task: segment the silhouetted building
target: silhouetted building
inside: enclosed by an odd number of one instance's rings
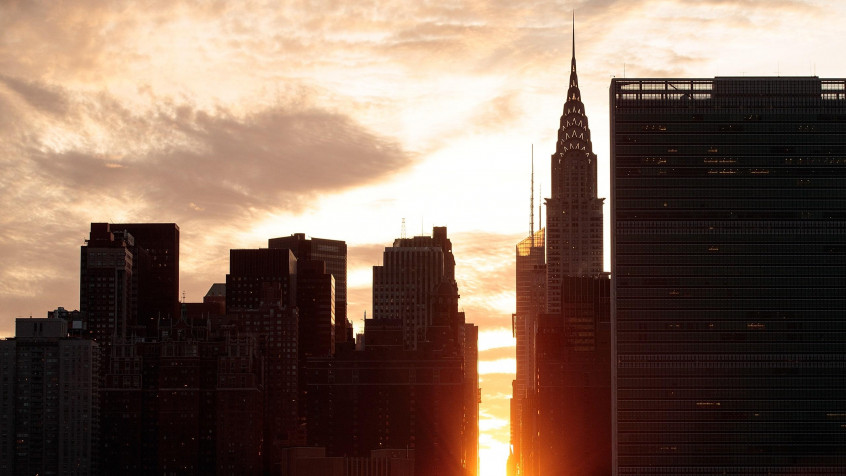
[[[513,317],[512,330],[515,338],[516,364],[516,375],[512,384],[513,394],[510,410],[510,439],[514,457],[521,459],[520,468],[527,474],[535,436],[534,394],[536,390],[536,374],[535,341],[538,317],[546,310],[546,276],[544,234],[544,229],[537,231],[519,243],[516,248],[516,312]]]
[[[480,470],[479,451],[479,405],[482,403],[478,369],[478,326],[471,323],[464,323],[464,388],[465,402],[464,406],[462,459],[466,476],[477,476]]]
[[[300,337],[299,352],[302,357],[309,355],[328,355],[334,352],[335,348],[336,328],[335,323],[335,281],[333,275],[326,272],[324,261],[304,260],[297,260],[297,306],[299,310],[299,333]]]
[[[135,246],[134,237],[126,231],[112,230],[108,223],[92,223],[90,237],[81,248],[80,285],[80,308],[83,330],[100,343],[108,343],[126,336],[127,327],[136,321],[137,309],[137,293],[133,292],[137,282],[133,279],[134,257],[132,250]]]
[[[554,314],[561,313],[561,284],[564,277],[597,276],[603,272],[603,198],[597,198],[597,157],[593,152],[588,122],[578,83],[575,54],[575,40],[573,36],[573,48],[569,86],[559,127],[555,153],[551,157],[551,197],[546,200],[547,312]]]
[[[16,323],[16,337],[0,341],[0,473],[12,475],[55,474],[96,474],[98,470],[97,454],[99,429],[98,374],[98,344],[88,339],[68,338],[66,321],[56,318],[17,318]]]
[[[562,319],[559,315],[542,314],[537,324],[536,346],[537,360],[535,400],[538,413],[533,425],[534,474],[544,475],[551,474],[611,475],[611,371],[610,318],[610,279],[605,275],[594,277],[565,277],[562,283]]]
[[[88,332],[84,331],[83,314],[76,310],[71,311],[67,310],[63,307],[58,307],[56,310],[48,311],[47,316],[49,318],[63,319],[67,324],[68,336],[80,337],[84,337],[88,336]]]
[[[616,377],[615,396],[615,437],[617,474],[726,474],[817,475],[841,473],[846,465],[846,381],[842,377],[846,352],[846,132],[846,80],[811,77],[720,77],[712,79],[615,79],[611,81],[613,279]]]
[[[112,231],[126,231],[134,237],[136,249],[132,251],[135,255],[133,272],[137,280],[136,288],[137,304],[136,322],[131,325],[138,325],[149,333],[153,332],[157,321],[163,320],[177,319],[180,315],[179,276],[179,227],[174,223],[116,223],[109,225]]]
[[[225,303],[217,301],[206,301],[199,303],[194,303],[188,302],[182,303],[183,315],[183,319],[195,332],[200,329],[207,334],[213,329],[219,328],[223,323],[225,319]]]
[[[209,289],[203,299],[203,303],[216,302],[223,304],[223,309],[225,312],[226,294],[226,283],[214,283]]]
[[[161,320],[171,320],[179,317],[178,280],[179,233],[177,224],[122,224],[92,223],[90,237],[81,249],[80,286],[80,323],[72,323],[72,331],[78,333],[86,332],[101,343],[107,343],[116,338],[135,335],[154,335]]]
[[[216,388],[214,429],[217,436],[214,448],[218,474],[256,474],[263,470],[261,454],[265,447],[263,437],[266,403],[261,381],[264,364],[254,337],[231,335],[226,342],[225,352],[218,354],[217,361]]]
[[[440,476],[476,474],[469,470],[477,465],[477,455],[465,453],[469,443],[465,439],[479,436],[465,427],[466,391],[464,361],[462,356],[436,357],[417,351],[379,352],[381,351],[341,351],[333,358],[309,359],[304,369],[307,374],[308,408],[307,420],[309,445],[326,446],[328,456],[366,457],[373,449],[408,449],[414,452],[415,476],[436,475]]]
[[[611,474],[611,405],[610,388],[611,368],[608,317],[608,278],[603,269],[603,199],[597,197],[597,156],[593,153],[590,132],[578,83],[574,37],[568,93],[560,120],[555,152],[551,157],[552,196],[546,200],[546,228],[524,239],[517,248],[517,312],[514,317],[514,332],[517,339],[517,371],[511,408],[513,453],[510,457],[513,471],[521,475],[572,474],[602,476]],[[606,292],[598,292],[604,281]]]
[[[179,318],[188,325],[192,336],[198,337],[205,336],[210,336],[222,327],[226,321],[225,302],[225,284],[221,283],[214,283],[203,298],[203,302],[183,302],[181,305],[182,314]]]
[[[282,291],[282,305],[288,307],[296,307],[296,292],[297,260],[290,250],[286,249],[234,249],[230,250],[230,272],[226,276],[226,288],[225,295],[227,312],[260,308],[262,297],[263,283],[270,282],[279,283]]]
[[[402,325],[404,346],[410,350],[419,349],[427,340],[427,330],[432,325],[435,312],[433,296],[443,282],[451,287],[456,299],[458,294],[454,276],[455,263],[451,242],[447,237],[446,227],[433,227],[433,236],[420,236],[396,239],[392,247],[386,247],[383,254],[383,265],[373,267],[373,320],[394,320]]]
[[[221,337],[196,339],[183,337],[187,334],[178,328],[170,336],[159,342],[124,342],[111,345],[102,391],[102,474],[144,475],[149,474],[259,474],[262,470],[263,424],[264,410],[261,378],[263,365],[253,336],[238,336],[232,328]]]
[[[356,350],[363,350],[367,349],[374,350],[378,349],[392,351],[399,351],[405,348],[403,341],[403,328],[401,320],[389,319],[365,319],[364,332],[359,340],[361,344],[360,349],[358,345]]]
[[[435,475],[478,475],[478,416],[480,396],[478,372],[478,327],[465,322],[465,314],[458,310],[458,292],[454,277],[455,264],[445,227],[436,227],[432,237],[399,238],[385,252],[385,265],[374,267],[374,319],[366,319],[361,351],[348,347],[341,348],[332,356],[307,358],[303,366],[307,398],[305,402],[308,446],[326,447],[325,465],[332,458],[355,458],[362,463],[373,450],[390,452],[409,451],[414,455],[414,474],[418,476]],[[401,307],[389,301],[400,295],[408,297]],[[372,474],[358,471],[371,471],[366,463],[349,474]]]
[[[101,466],[104,473],[135,475],[148,474],[157,470],[157,447],[158,443],[157,430],[156,398],[158,389],[157,369],[159,365],[153,366],[153,359],[145,357],[140,344],[121,342],[109,346],[109,354],[102,371],[101,406],[101,425],[102,461]]]
[[[353,342],[352,325],[347,316],[347,246],[344,241],[318,238],[306,239],[304,233],[297,233],[290,236],[270,239],[268,243],[268,248],[286,248],[291,250],[298,261],[309,260],[325,262],[325,272],[331,274],[334,278],[335,299],[334,312],[334,339],[336,343]]]
[[[406,449],[394,449],[372,450],[368,457],[332,456],[326,456],[326,449],[322,447],[299,447],[287,449],[284,455],[282,467],[282,474],[289,476],[414,476],[414,450]]]
[[[297,283],[298,275],[297,260],[290,249],[278,249],[252,249],[230,250],[230,272],[226,278],[226,306],[228,319],[235,325],[239,332],[254,336],[264,363],[261,381],[264,389],[264,467],[269,470],[281,463],[281,448],[301,445],[305,438],[299,420],[299,321],[297,303]]]

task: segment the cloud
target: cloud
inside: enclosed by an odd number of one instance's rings
[[[0,82],[31,108],[29,134],[22,138],[0,132],[4,147],[16,151],[18,155],[2,159],[20,172],[26,171],[36,174],[39,179],[95,200],[102,196],[121,197],[133,205],[148,208],[148,214],[166,207],[174,211],[176,220],[227,220],[253,210],[300,209],[313,194],[347,189],[369,183],[396,172],[413,163],[413,158],[392,141],[366,130],[349,117],[314,108],[277,104],[242,116],[221,108],[208,112],[185,105],[164,104],[143,115],[131,111],[113,98],[103,95],[74,97],[68,92],[17,79],[0,78]],[[50,129],[64,131],[72,137],[57,145],[49,134]],[[44,110],[58,117],[46,119],[35,114]],[[8,104],[15,99],[7,96],[0,98]]]
[[[370,131],[350,117],[308,105],[303,99],[269,104],[262,109],[240,114],[222,107],[207,112],[190,104],[165,101],[145,110],[134,110],[111,94],[76,91],[42,82],[0,75],[0,164],[5,172],[0,177],[0,204],[3,208],[0,246],[6,258],[0,265],[0,282],[18,282],[23,290],[30,286],[12,276],[23,275],[29,283],[43,282],[44,274],[58,275],[57,261],[41,261],[34,254],[69,241],[60,236],[73,230],[73,244],[83,236],[90,221],[176,222],[182,227],[184,241],[197,241],[210,226],[218,233],[247,227],[253,218],[277,211],[303,212],[315,197],[358,187],[384,179],[413,164],[417,160],[394,141]],[[15,289],[0,290],[0,309],[16,293]],[[213,252],[225,256],[225,250],[239,244],[217,242]],[[77,265],[62,271],[69,280],[77,277]],[[73,245],[62,251],[78,260]],[[34,241],[33,235],[44,235],[50,229],[50,238]],[[75,299],[62,305],[75,307]]]
[[[479,375],[490,374],[508,374],[513,375],[516,370],[516,361],[512,355],[508,357],[504,357],[493,361],[479,361]]]
[[[508,359],[514,359],[515,355],[515,350],[513,340],[511,346],[507,347],[499,347],[482,351],[479,352],[479,361],[483,362],[497,363],[497,365],[504,365],[508,363]]]
[[[513,350],[514,344],[514,338],[510,327],[486,327],[484,330],[480,331],[478,347],[480,351],[484,351],[501,348],[509,348]]]
[[[385,243],[381,244],[362,244],[348,245],[348,269],[361,268],[371,269],[372,266],[380,264],[382,260],[384,249],[392,245],[392,243]]]

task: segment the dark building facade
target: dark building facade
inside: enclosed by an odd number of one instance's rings
[[[298,374],[299,370],[298,355],[298,310],[284,305],[285,296],[279,283],[269,282],[264,284],[262,302],[257,308],[229,312],[228,317],[240,332],[256,338],[260,355],[263,357],[265,367],[262,374],[262,381],[265,391],[265,441],[269,450],[275,447],[290,446],[300,443],[297,433],[298,429]]]
[[[401,238],[394,240],[393,246],[384,249],[382,266],[373,266],[373,320],[392,320],[402,327],[404,346],[411,351],[423,347],[428,338],[427,331],[432,326],[436,311],[434,296],[436,292],[443,293],[442,284],[446,282],[457,301],[458,292],[455,280],[455,259],[452,253],[452,242],[447,236],[447,227],[434,227],[432,236],[416,236],[412,238]]]
[[[113,230],[105,223],[92,223],[89,238],[81,248],[80,285],[80,312],[82,319],[82,332],[101,343],[107,343],[126,337],[127,327],[132,325],[136,320],[138,303],[137,282],[133,275],[135,269],[133,249],[135,245],[134,238],[129,232]]]
[[[510,439],[512,447],[512,457],[515,470],[519,467],[524,473],[531,474],[528,467],[532,459],[533,443],[536,438],[534,407],[534,395],[536,391],[536,373],[535,340],[539,316],[546,311],[546,295],[545,232],[542,228],[516,245],[516,312],[513,317],[512,329],[515,339],[516,361],[516,375],[512,383],[513,393],[510,409]]]
[[[136,319],[139,326],[150,332],[154,331],[156,321],[174,319],[180,316],[179,271],[180,233],[176,223],[116,223],[109,225],[112,231],[126,231],[134,237],[136,250],[134,252],[137,258],[134,263],[137,282],[138,307]]]
[[[175,223],[125,224],[91,223],[90,237],[81,249],[80,284],[80,321],[71,323],[73,332],[90,335],[101,343],[107,343],[118,337],[155,335],[160,321],[177,319],[181,314],[178,291],[179,264],[179,229]]]
[[[296,307],[296,293],[297,259],[289,249],[263,249],[230,249],[230,271],[226,276],[226,284],[225,299],[227,312],[252,309],[258,309],[262,301],[262,294],[263,284],[269,282],[275,282],[280,284],[283,295],[282,305],[290,307]]]
[[[321,261],[325,263],[325,272],[331,274],[334,278],[335,301],[334,308],[335,329],[334,338],[337,343],[353,342],[352,325],[347,316],[347,246],[345,241],[320,238],[306,239],[304,233],[297,233],[287,237],[272,238],[268,242],[268,248],[285,248],[290,249],[298,260],[306,260]]]
[[[99,401],[98,344],[88,339],[68,338],[66,321],[58,318],[17,318],[16,323],[16,337],[0,341],[0,474],[17,475],[46,474],[98,474]]]
[[[530,474],[547,475],[552,474],[611,475],[610,457],[612,453],[611,417],[610,279],[607,274],[595,277],[565,277],[562,283],[562,319],[557,315],[543,314],[539,317],[535,344],[537,362],[535,402],[537,413],[531,422],[534,436],[531,446],[533,456]]]
[[[374,449],[413,449],[415,475],[449,475],[460,476],[477,475],[478,405],[468,407],[468,388],[465,371],[465,363],[461,355],[437,356],[420,351],[365,351],[340,351],[334,358],[310,359],[304,369],[308,376],[308,445],[325,446],[329,456],[365,457]],[[472,393],[477,396],[477,379],[472,386]],[[475,419],[471,413],[475,407]]]
[[[846,347],[846,246],[846,80],[811,77],[720,77],[712,79],[613,79],[611,85],[613,280],[615,341],[615,461],[617,474],[718,474],[825,475],[841,473],[846,465],[846,381],[843,376]]]
[[[265,412],[263,402],[262,369],[264,365],[254,337],[240,334],[232,327],[215,337],[191,338],[181,324],[170,336],[159,341],[118,343],[110,346],[101,391],[101,474],[143,475],[150,474],[260,474],[262,470],[263,426]]]
[[[412,455],[415,476],[436,475],[474,476],[478,474],[478,417],[480,398],[478,367],[478,327],[467,322],[458,305],[459,296],[454,276],[455,263],[445,227],[436,227],[432,237],[399,238],[385,252],[385,265],[374,267],[374,318],[366,320],[362,351],[346,346],[332,356],[307,358],[303,365],[308,446],[325,447],[328,458],[365,458],[374,450],[407,450]]]

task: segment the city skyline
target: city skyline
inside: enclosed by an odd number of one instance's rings
[[[826,23],[842,7],[822,2],[702,2],[694,6],[662,1],[659,18],[645,1],[482,5],[471,2],[453,10],[378,2],[375,7],[341,7],[313,12],[304,8],[212,7],[165,3],[143,11],[117,4],[61,6],[12,4],[0,7],[0,65],[0,146],[2,219],[0,281],[0,335],[12,336],[15,316],[42,316],[55,307],[76,308],[78,301],[78,251],[90,222],[176,222],[182,232],[181,290],[194,302],[226,274],[228,249],[264,246],[269,238],[300,232],[350,243],[349,317],[360,330],[362,313],[370,310],[370,269],[406,219],[409,237],[439,225],[449,226],[457,257],[456,276],[468,318],[479,325],[482,408],[482,462],[507,457],[508,401],[514,364],[509,315],[514,311],[513,245],[526,235],[530,144],[538,154],[536,179],[548,197],[549,181],[543,158],[554,150],[556,125],[566,93],[569,68],[571,10],[576,10],[580,82],[599,162],[599,197],[608,197],[608,140],[607,89],[611,77],[682,77],[808,75],[843,77],[837,26]]]

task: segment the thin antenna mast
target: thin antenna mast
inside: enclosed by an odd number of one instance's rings
[[[530,228],[531,232],[530,235],[533,249],[535,245],[534,240],[534,178],[533,147],[533,143],[531,146],[531,186],[530,199]]]
[[[572,14],[572,57],[575,58],[575,13],[573,9]]]
[[[406,225],[405,218],[402,218],[401,237],[403,239],[407,238],[406,237]]]

